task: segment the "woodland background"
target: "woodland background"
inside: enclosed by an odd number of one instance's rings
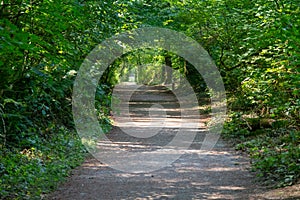
[[[228,109],[228,118],[223,131],[223,136],[234,141],[236,149],[247,152],[251,156],[253,170],[257,171],[263,182],[278,187],[295,184],[300,177],[300,97],[300,2],[296,0],[188,0],[184,1],[166,0],[123,0],[107,1],[85,0],[45,0],[41,1],[31,0],[1,0],[0,5],[0,172],[0,199],[38,199],[40,195],[51,191],[68,175],[70,170],[81,163],[86,153],[78,138],[74,129],[71,106],[72,88],[76,73],[85,57],[98,44],[117,33],[135,28],[151,26],[167,28],[181,32],[191,37],[202,45],[213,59],[221,73],[227,91]],[[157,73],[149,73],[163,63],[172,64],[174,81],[184,75],[190,82],[199,96],[210,95],[201,77],[192,71],[196,70],[181,58],[163,51],[149,49],[126,55],[115,61],[105,73],[103,78],[99,83],[96,95],[98,115],[103,128],[108,131],[110,127],[109,108],[111,101],[110,97],[114,84],[133,73],[138,73],[138,82],[145,84],[160,84],[169,80],[153,81]],[[138,69],[138,65],[152,63],[148,68]],[[157,70],[160,74],[170,73]]]

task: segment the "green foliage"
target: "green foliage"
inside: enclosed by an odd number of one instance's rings
[[[258,176],[266,183],[273,186],[280,187],[294,184],[299,180],[300,168],[300,132],[299,130],[292,121],[278,119],[274,120],[247,115],[242,112],[232,112],[229,117],[229,119],[225,124],[223,132],[223,136],[232,140],[236,145],[236,150],[245,151],[249,154],[252,161],[252,169],[258,172]]]
[[[28,1],[4,3],[1,9],[0,29],[1,33],[0,47],[1,65],[0,104],[2,107],[1,117],[4,121],[5,126],[5,130],[0,130],[3,142],[10,147],[29,148],[37,143],[39,136],[43,138],[50,134],[57,125],[63,125],[67,127],[72,127],[71,104],[71,90],[76,71],[87,53],[106,36],[115,31],[109,24],[102,24],[102,20],[106,19],[109,23],[113,21],[118,24],[120,21],[114,17],[112,5],[90,1],[89,4],[82,4],[76,1],[70,0],[66,2],[56,1],[48,1],[36,2]],[[99,17],[95,15],[100,14],[99,8],[103,12],[109,12],[110,15]],[[89,18],[87,14],[92,14],[93,18]],[[95,22],[98,26],[92,26]],[[107,35],[100,35],[105,32]]]
[[[300,131],[295,130],[277,129],[275,130],[268,130],[265,134],[255,138],[241,143],[236,146],[237,149],[240,150],[248,151],[252,159],[253,165],[253,169],[259,171],[258,175],[268,183],[277,186],[285,186],[290,185],[294,183],[299,179],[300,169]]]
[[[135,0],[100,1],[92,0],[83,1],[73,0],[48,0],[40,1],[24,0],[22,1],[1,1],[0,14],[0,136],[1,162],[0,166],[1,186],[0,196],[7,199],[34,198],[54,187],[58,180],[81,160],[81,153],[73,159],[67,159],[67,155],[72,155],[82,151],[78,142],[67,129],[72,130],[71,100],[73,81],[83,60],[95,46],[108,37],[116,33],[138,27],[149,26],[165,27],[181,31],[198,41],[209,53],[216,63],[224,80],[229,99],[229,118],[225,125],[224,136],[238,138],[238,149],[247,149],[251,155],[254,167],[263,175],[284,185],[294,183],[299,176],[300,68],[300,6],[297,0],[268,1],[234,0],[181,1],[165,0],[161,1]],[[144,50],[137,53],[133,52],[115,61],[104,74],[99,83],[95,97],[95,105],[100,124],[106,132],[110,129],[109,108],[111,101],[111,88],[120,80],[127,80],[130,73],[134,72],[139,83],[156,84],[164,82],[162,76],[167,54],[162,50]],[[181,58],[170,53],[172,68],[177,70],[172,79],[179,80],[182,75],[187,78],[197,93],[208,91],[201,77],[192,66]]]
[[[209,53],[217,64],[224,80],[228,98],[229,111],[228,120],[225,124],[223,134],[227,137],[234,138],[240,149],[246,148],[251,154],[253,161],[253,167],[269,180],[274,180],[280,185],[285,185],[293,183],[299,178],[299,137],[295,137],[296,143],[288,136],[292,133],[299,134],[300,111],[299,100],[300,76],[299,72],[300,16],[299,2],[293,0],[273,1],[228,0],[224,1],[204,1],[172,2],[173,7],[182,7],[174,18],[181,25],[176,27],[197,40]],[[278,135],[278,131],[283,133]],[[271,174],[275,171],[276,175]]]
[[[40,195],[54,188],[58,181],[68,174],[69,170],[79,164],[83,157],[82,148],[78,139],[74,138],[73,132],[74,126],[72,121],[71,99],[73,83],[78,69],[86,55],[93,49],[95,45],[117,32],[125,29],[122,25],[126,22],[125,18],[118,17],[119,7],[114,4],[90,0],[85,2],[74,0],[61,1],[55,0],[34,1],[26,0],[22,1],[0,1],[0,72],[1,76],[0,83],[0,116],[1,184],[0,199],[41,199]],[[106,106],[109,98],[109,88],[98,93],[95,101],[101,105],[99,109],[99,121],[105,130],[109,129],[108,111]],[[107,87],[103,85],[101,81],[99,88]]]
[[[240,139],[243,139],[251,134],[248,127],[247,126],[247,122],[243,119],[242,114],[243,113],[238,112],[234,112],[229,115],[230,122],[229,120],[224,126],[223,134],[228,136],[233,137]]]
[[[111,102],[112,101],[110,92],[111,88],[107,85],[103,84],[99,85],[98,85],[95,96],[95,106],[97,113],[97,117],[99,122],[102,129],[105,133],[109,131],[111,128],[111,119],[109,118],[110,114]]]
[[[1,150],[0,153],[1,157],[0,172],[1,179],[0,184],[0,199],[41,199],[44,194],[51,191],[56,188],[57,184],[63,180],[68,175],[70,170],[82,162],[85,154],[85,151],[80,141],[75,134],[68,132],[68,130],[64,128],[60,128],[57,133],[46,140],[42,141],[38,148],[33,148],[23,149],[22,151],[12,150]]]

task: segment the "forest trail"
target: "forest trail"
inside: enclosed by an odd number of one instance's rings
[[[135,173],[125,172],[119,171],[105,164],[101,163],[91,156],[79,167],[74,170],[68,181],[61,186],[57,191],[52,194],[46,199],[67,200],[83,200],[134,199],[178,199],[182,200],[195,199],[263,199],[259,196],[264,191],[263,187],[256,183],[254,174],[249,172],[249,160],[232,149],[223,141],[220,139],[212,150],[201,154],[206,156],[199,156],[201,144],[206,133],[205,123],[209,117],[201,115],[200,119],[192,119],[192,115],[190,120],[199,120],[200,124],[200,128],[196,131],[196,136],[188,149],[184,150],[180,150],[182,155],[179,159],[167,166],[151,172]],[[160,118],[155,119],[155,113],[151,116],[154,121],[153,126],[143,126],[149,119],[149,107],[159,104],[163,106],[165,116],[173,122],[168,125],[164,125],[157,135],[146,138],[136,138],[122,132],[122,128],[126,125],[126,120],[122,122],[122,116],[117,119],[114,127],[108,135],[109,139],[128,151],[135,151],[142,152],[153,151],[163,147],[170,142],[177,132],[176,121],[180,116],[178,109],[178,103],[174,94],[162,86],[141,86],[132,94],[129,104],[129,113],[133,120],[138,124],[130,129],[139,132],[147,132],[147,129],[156,130],[155,124],[159,124]],[[118,90],[129,91],[137,87],[130,85],[121,85]],[[162,114],[156,116],[162,116]]]

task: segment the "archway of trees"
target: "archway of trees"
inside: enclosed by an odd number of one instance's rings
[[[237,149],[248,152],[253,160],[253,168],[269,182],[275,181],[278,186],[289,185],[298,182],[300,171],[300,134],[299,130],[300,114],[300,3],[296,0],[223,0],[207,0],[203,1],[193,0],[182,1],[166,0],[126,0],[107,1],[85,0],[69,0],[65,1],[53,0],[36,1],[32,0],[1,0],[0,5],[0,149],[1,156],[0,171],[0,199],[31,197],[50,190],[68,171],[82,160],[85,151],[74,132],[74,125],[72,121],[71,103],[72,87],[77,72],[83,60],[95,46],[114,34],[140,27],[154,26],[172,29],[183,33],[200,43],[209,53],[221,73],[227,91],[229,116],[223,132],[224,136],[236,139]],[[109,130],[109,109],[111,90],[118,81],[128,81],[133,76],[138,83],[151,84],[163,84],[180,83],[180,77],[185,76],[197,92],[209,94],[201,77],[193,72],[194,68],[182,58],[164,50],[143,49],[139,51],[126,54],[111,65],[100,82],[96,95],[100,123]]]

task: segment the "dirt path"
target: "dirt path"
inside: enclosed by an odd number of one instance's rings
[[[180,118],[179,105],[174,95],[169,91],[162,87],[155,87],[143,86],[136,91],[131,98],[129,104],[129,112],[122,110],[126,105],[121,106],[119,112],[124,114],[115,115],[116,125],[108,135],[109,139],[121,149],[126,151],[147,153],[162,149],[158,154],[166,151],[170,157],[173,153],[182,154],[179,159],[169,165],[151,172],[135,173],[125,172],[119,171],[105,164],[101,163],[92,157],[88,158],[83,165],[75,169],[69,180],[65,183],[47,199],[74,200],[78,200],[85,199],[89,200],[108,199],[178,199],[182,200],[189,199],[265,199],[260,196],[265,189],[254,181],[254,175],[249,172],[249,161],[227,146],[224,141],[219,140],[214,149],[208,152],[200,152],[201,144],[206,133],[204,122],[207,121],[207,117],[203,116],[197,119],[200,123],[200,127],[196,130],[188,130],[186,134],[196,133],[196,137],[188,149],[180,149],[170,148],[166,149],[165,145],[169,143],[175,136],[178,130],[176,126]],[[128,165],[132,169],[138,169],[139,162],[134,163],[129,158],[127,163],[122,161],[125,170]],[[132,90],[136,86],[120,86],[119,89],[125,95],[124,99],[129,97],[123,92]],[[129,114],[136,124],[135,128],[128,126],[128,121],[125,121]],[[132,134],[147,133],[138,137],[134,137],[124,133],[129,130],[136,132]],[[158,126],[162,121],[161,116],[167,117],[168,122],[162,125]],[[110,148],[115,151],[114,147],[108,147],[99,141],[100,148]],[[156,135],[145,137],[151,133],[149,129],[158,131]],[[194,121],[193,117],[190,117],[189,121]],[[149,127],[149,120],[153,123]],[[149,117],[149,109],[152,110]],[[147,163],[147,159],[141,162]]]

